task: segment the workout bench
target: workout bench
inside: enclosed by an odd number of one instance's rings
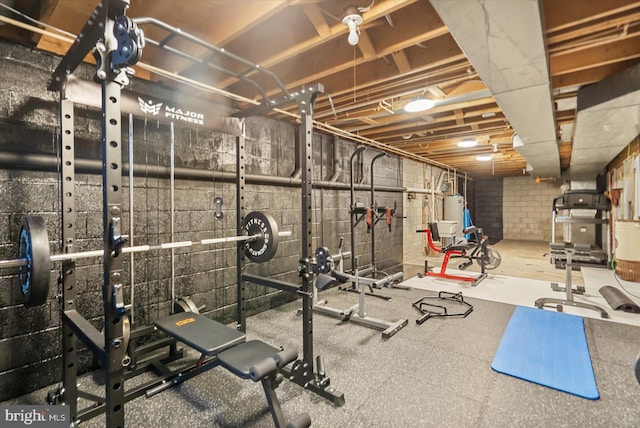
[[[301,414],[287,424],[278,399],[274,391],[283,379],[278,370],[298,358],[297,349],[280,350],[258,340],[247,341],[244,333],[203,316],[192,312],[181,312],[159,320],[155,322],[156,327],[168,335],[202,353],[197,365],[198,369],[209,364],[212,368],[220,364],[235,375],[243,379],[250,379],[255,382],[261,381],[270,410],[276,427],[298,428],[309,427],[311,423],[310,416],[306,413]]]

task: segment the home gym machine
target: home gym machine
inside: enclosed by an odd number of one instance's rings
[[[438,272],[434,272],[429,269],[427,260],[425,263],[424,275],[454,280],[469,282],[471,286],[476,286],[487,277],[485,270],[491,270],[497,268],[501,263],[501,255],[495,250],[488,248],[488,236],[484,235],[481,228],[475,226],[471,226],[463,230],[462,234],[470,234],[474,235],[476,242],[469,242],[465,240],[458,242],[453,241],[451,244],[440,248],[436,247],[433,241],[440,239],[436,223],[430,223],[428,229],[420,229],[415,231],[418,233],[426,233],[429,247],[434,251],[444,255],[444,259],[441,267]],[[467,259],[458,266],[459,270],[464,270],[476,261],[481,268],[481,272],[479,276],[473,277],[451,274],[447,274],[446,271],[450,258],[460,258]]]
[[[311,158],[312,107],[321,85],[305,88],[301,94],[289,94],[270,72],[168,25],[151,18],[130,19],[125,15],[129,0],[103,0],[97,6],[76,40],[54,71],[48,89],[60,94],[60,163],[63,252],[51,255],[44,221],[38,216],[26,216],[20,233],[19,259],[0,261],[0,267],[18,267],[20,287],[26,307],[41,304],[47,300],[51,262],[63,262],[60,277],[61,293],[63,387],[49,395],[50,404],[67,404],[70,408],[72,426],[104,413],[107,427],[124,427],[124,403],[143,395],[149,397],[214,367],[223,366],[238,377],[261,381],[275,425],[279,427],[287,424],[274,391],[282,380],[281,372],[290,380],[340,405],[344,403],[344,395],[331,387],[320,356],[315,359],[313,348],[311,299],[315,262],[311,248],[311,170],[305,160]],[[301,132],[304,136],[302,191],[303,256],[301,263],[302,286],[244,274],[242,268],[246,259],[257,263],[266,262],[275,254],[279,237],[289,234],[279,232],[273,217],[257,212],[245,214],[245,152],[244,120],[237,117],[211,119],[203,114],[197,118],[198,125],[236,136],[236,184],[237,236],[149,245],[128,246],[122,219],[122,113],[131,109],[139,115],[152,117],[158,114],[154,108],[144,108],[123,91],[132,73],[131,67],[140,60],[145,39],[138,25],[155,25],[170,34],[161,42],[146,41],[164,50],[195,62],[203,62],[167,45],[173,38],[180,38],[242,63],[276,80],[285,94],[279,103],[270,101],[265,94],[261,108],[267,109],[296,101],[302,114]],[[198,314],[195,306],[187,300],[173,302],[173,315],[155,321],[155,325],[132,330],[128,316],[134,305],[125,303],[123,255],[137,253],[215,244],[224,242],[237,242],[237,328],[232,328]],[[72,74],[90,51],[94,53],[97,62],[94,80],[101,82],[102,119],[103,250],[76,252],[74,102],[95,102],[90,95],[74,93],[79,99],[72,99]],[[303,296],[303,356],[299,359],[294,349],[280,350],[258,340],[245,341],[246,321],[246,282],[261,284]],[[103,331],[96,329],[79,311],[76,290],[75,260],[86,257],[103,257],[103,284],[102,289],[104,320]],[[78,389],[78,339],[93,354],[103,370],[105,379],[104,397]],[[169,345],[169,355],[150,363],[132,365],[130,340],[153,332],[155,327],[169,336],[146,348],[152,352]],[[153,380],[125,390],[125,381],[141,372],[180,359],[183,353],[176,351],[176,341],[182,342],[201,353],[199,361],[172,370],[163,365]],[[303,413],[289,422],[290,427],[310,426],[310,417]],[[79,399],[91,401],[89,406],[80,409]],[[237,116],[250,115],[250,109]]]
[[[360,285],[367,285],[370,290],[369,295],[389,299],[389,297],[373,293],[373,288],[390,287],[408,289],[411,288],[395,284],[402,279],[402,271],[390,275],[376,268],[376,262],[375,225],[384,220],[390,232],[392,219],[395,214],[395,208],[385,207],[378,207],[375,201],[374,172],[374,164],[379,158],[389,155],[385,152],[379,153],[371,159],[370,206],[366,206],[362,203],[355,203],[354,166],[354,159],[366,150],[366,146],[359,146],[350,157],[350,216],[351,250],[355,255],[355,229],[364,218],[367,225],[367,231],[370,235],[371,243],[371,266],[359,270],[356,257],[352,257],[351,272],[354,276],[356,271],[359,271],[358,278]],[[360,293],[355,281],[350,281],[353,286],[344,290]]]

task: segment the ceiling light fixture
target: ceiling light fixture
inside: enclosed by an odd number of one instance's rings
[[[353,46],[357,45],[359,41],[359,26],[363,23],[363,19],[361,14],[359,10],[356,6],[349,6],[344,10],[342,22],[348,26],[349,30],[348,43]]]
[[[478,161],[491,161],[493,159],[492,155],[480,155],[476,157],[477,162]]]
[[[435,103],[433,100],[423,97],[423,95],[419,95],[421,96],[415,98],[405,105],[404,110],[407,112],[412,113],[425,111],[434,107]]]
[[[466,138],[461,141],[457,143],[457,146],[463,148],[469,148],[477,146],[478,142],[476,140],[468,138]]]

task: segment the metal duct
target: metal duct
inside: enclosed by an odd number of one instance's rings
[[[570,169],[571,179],[594,179],[634,138],[640,134],[640,63],[597,83],[579,89],[577,93],[577,112],[575,124]]]
[[[541,177],[560,177],[560,161],[556,138],[556,130],[550,86],[550,77],[542,23],[542,15],[538,0],[429,0],[462,50],[494,97],[520,139],[522,143],[514,147],[525,159],[530,166],[529,174]]]

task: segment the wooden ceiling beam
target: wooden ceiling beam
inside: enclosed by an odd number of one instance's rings
[[[396,75],[391,74],[392,70],[385,68],[390,74],[382,74],[382,69],[375,80],[369,81],[365,84],[359,83],[355,89],[359,100],[354,106],[353,97],[354,89],[351,88],[335,92],[336,86],[332,83],[334,79],[325,82],[327,88],[332,88],[332,98],[337,110],[346,109],[350,111],[362,108],[368,109],[375,108],[380,100],[396,99],[405,92],[412,91],[412,94],[426,82],[432,82],[436,84],[441,84],[446,82],[459,84],[469,78],[464,71],[468,63],[461,53],[452,59],[446,59],[440,64],[429,63],[423,58],[424,64],[412,64],[412,73],[401,79]],[[321,98],[317,101],[316,118],[324,117],[322,110],[329,105],[326,99]],[[346,78],[345,74],[340,74],[337,79],[341,77]],[[376,62],[370,66],[375,69]]]
[[[550,68],[551,76],[555,76],[585,70],[604,65],[640,58],[640,32],[632,37],[626,38],[615,43],[608,43],[605,45],[599,45],[568,54],[562,54],[558,53],[550,56]]]
[[[594,83],[628,68],[636,63],[638,60],[628,60],[624,61],[603,65],[574,72],[551,76],[552,86],[555,90],[577,87]]]
[[[591,25],[579,28],[571,31],[563,32],[553,35],[547,37],[546,41],[551,50],[555,49],[554,45],[570,41],[576,39],[584,39],[586,43],[594,37],[598,37],[598,33],[604,32],[607,30],[615,31],[620,34],[624,31],[624,25],[640,20],[640,12],[636,12],[616,18],[607,20],[603,22],[598,22]]]
[[[359,134],[361,135],[381,142],[388,143],[399,142],[407,135],[415,134],[422,142],[428,139],[437,139],[439,135],[452,135],[453,133],[469,131],[472,125],[467,125],[463,128],[456,125],[448,124],[445,122],[436,127],[426,124],[422,126],[417,125],[413,127],[400,128],[378,134]],[[481,122],[484,125],[489,125],[495,122],[501,121],[492,121],[486,120]],[[478,135],[484,135],[489,132],[482,130],[478,127]],[[456,139],[456,143],[464,139],[461,137]],[[487,137],[476,137],[476,139],[481,140]],[[499,127],[500,131],[506,127],[501,125]]]
[[[448,106],[444,106],[436,107],[426,112],[414,113],[403,113],[396,115],[391,115],[378,119],[380,126],[391,125],[399,123],[401,121],[408,123],[414,122],[424,116],[431,116],[435,114],[451,111],[452,106]],[[490,104],[495,104],[495,99],[492,97],[484,97],[474,100],[472,100],[456,104],[456,108],[467,108]],[[345,127],[351,132],[365,132],[371,127]],[[402,116],[402,120],[398,118]]]
[[[202,38],[219,47],[223,47],[268,19],[288,6],[288,0],[270,0],[266,1],[252,1],[250,7],[243,8],[242,13],[238,13],[234,6],[231,11],[236,13],[226,13],[223,20],[213,28],[209,27],[208,31],[202,35]],[[213,3],[212,8],[217,7]]]
[[[391,53],[391,55],[398,70],[399,74],[405,74],[411,72],[411,66],[408,59],[403,50],[402,50]]]
[[[438,37],[436,42],[433,31],[416,21],[416,25],[406,26],[405,34],[391,33],[393,40],[386,40],[386,47],[377,43],[375,57],[367,58],[360,56],[354,59],[346,40],[342,41],[340,50],[330,43],[310,51],[270,68],[285,84],[289,89],[294,89],[310,82],[323,82],[326,89],[333,93],[354,87],[354,67],[356,81],[367,82],[378,78],[382,72],[398,77],[397,69],[381,63],[385,56],[391,56],[394,52],[421,44],[430,47],[429,55],[419,59],[432,64],[442,58],[450,58],[461,53],[459,47],[448,33],[443,37]],[[239,86],[231,89],[232,91],[251,98],[256,94]],[[325,79],[330,76],[334,77],[341,73],[345,75],[331,87]],[[279,92],[272,83],[268,85],[267,90],[268,95],[274,96]],[[415,67],[408,51],[406,53],[410,64]],[[373,67],[367,66],[371,61],[376,61],[377,65]],[[224,87],[226,80],[219,84]],[[417,63],[418,68],[423,64]]]
[[[373,59],[377,57],[377,53],[373,43],[370,38],[366,30],[362,30],[360,36],[358,46],[359,49],[362,54],[363,58],[368,60]]]
[[[327,92],[342,94],[353,96],[354,72],[354,62],[348,62],[338,63],[334,65],[329,64],[322,70],[314,73],[312,60],[301,57],[296,64],[289,64],[276,71],[289,88],[297,88],[310,82],[319,82],[323,83]],[[428,56],[421,57],[422,63],[416,63],[410,58],[413,68],[412,73],[418,73],[443,67],[465,59],[454,40],[450,36],[446,36],[444,40],[437,42],[433,41],[433,48]],[[379,55],[374,61],[367,61],[361,58],[356,61],[356,82],[363,82],[359,85],[370,87],[388,80],[393,86],[393,79],[398,79],[398,73],[395,65],[386,63]],[[279,92],[275,89],[268,91],[268,95],[275,95]],[[425,82],[416,83],[416,86],[424,86]],[[398,88],[396,93],[403,91]],[[376,104],[380,99],[375,99]],[[317,107],[316,111],[320,111]]]
[[[465,125],[464,117],[464,113],[462,109],[457,108],[457,109],[454,110],[454,116],[456,123],[456,125],[461,126]]]
[[[331,31],[329,25],[328,25],[322,12],[316,4],[308,4],[303,6],[303,10],[305,14],[315,29],[319,37],[323,38],[327,38],[331,35]]]
[[[482,118],[482,113],[479,113],[465,116],[472,121],[468,123],[458,124],[456,114],[451,114],[434,117],[432,121],[423,121],[421,124],[419,120],[411,122],[404,122],[385,127],[371,129],[370,132],[362,131],[358,133],[361,135],[378,140],[378,138],[382,139],[400,137],[410,132],[411,133],[434,131],[464,127],[469,127],[473,124],[484,123],[491,123],[497,121],[506,121],[505,117],[501,114],[497,116],[485,119]],[[445,124],[450,123],[452,125],[443,125],[438,128],[437,124]],[[403,132],[393,133],[395,131],[401,131]],[[497,107],[495,110],[499,110]]]
[[[341,23],[329,27],[329,36],[317,36],[294,45],[281,51],[277,54],[266,58],[255,57],[254,62],[258,63],[264,68],[270,69],[276,65],[292,59],[304,54],[309,51],[314,49],[331,40],[344,35],[348,34],[348,27]],[[396,0],[398,1],[382,2],[376,3],[365,15],[366,21],[373,21],[386,15],[417,2],[417,0]],[[218,83],[218,87],[222,88],[226,88],[238,81],[234,78],[230,78]],[[259,48],[255,54],[260,55]],[[249,72],[248,77],[254,74]]]
[[[551,33],[573,27],[604,18],[640,7],[640,1],[618,0],[580,0],[579,5],[575,5],[572,1],[544,0],[543,14],[544,14],[547,33]]]

